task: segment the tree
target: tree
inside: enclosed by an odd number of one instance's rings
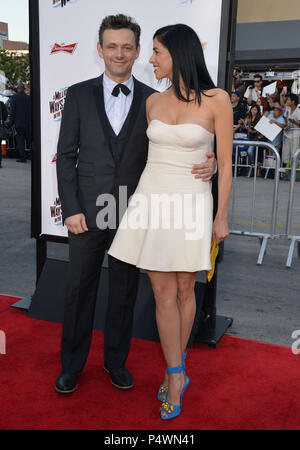
[[[30,77],[29,58],[29,54],[20,55],[16,52],[9,52],[5,50],[0,50],[0,70],[3,70],[8,81],[11,85],[16,85],[19,80],[23,81],[24,83],[28,81]]]

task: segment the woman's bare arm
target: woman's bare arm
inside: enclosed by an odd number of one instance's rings
[[[233,118],[232,107],[229,96],[225,91],[218,89],[217,95],[215,96],[214,107],[214,119],[215,131],[217,142],[218,181],[218,208],[213,227],[213,233],[219,242],[223,241],[229,234],[228,225],[228,207],[231,193],[232,179],[232,157],[233,135]]]

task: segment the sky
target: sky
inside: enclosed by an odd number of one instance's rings
[[[16,41],[24,41],[28,43],[29,41],[28,5],[29,1],[27,0],[0,0],[0,22],[4,22],[8,23],[9,40]]]

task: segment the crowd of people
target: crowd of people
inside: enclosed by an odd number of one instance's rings
[[[263,78],[260,74],[256,74],[252,83],[248,87],[238,72],[233,76],[231,99],[233,109],[234,131],[236,139],[242,134],[249,140],[271,142],[279,152],[282,167],[290,167],[292,157],[300,145],[300,96],[288,91],[287,87],[276,88],[275,94],[264,94]],[[30,151],[31,146],[30,129],[30,83],[24,84],[20,82],[16,87],[10,86],[0,94],[0,120],[2,124],[0,131],[1,140],[6,140],[9,149],[17,149],[18,162],[25,163],[30,156]],[[272,142],[254,128],[263,116],[267,116],[271,123],[277,124],[282,130]],[[257,175],[260,177],[264,154],[272,154],[261,146],[258,150],[258,158]],[[248,158],[248,165],[255,166],[256,146],[248,146],[247,150]],[[0,168],[2,161],[2,154],[0,150]]]
[[[30,130],[31,117],[30,104],[30,84],[25,85],[21,82],[15,87],[9,85],[6,90],[0,93],[0,142],[5,141],[9,150],[13,151],[12,155],[18,156],[17,162],[26,163],[28,158],[30,158],[31,141]],[[2,167],[2,148],[0,154],[0,167]]]
[[[300,96],[294,93],[288,92],[287,86],[277,86],[273,94],[264,93],[263,83],[264,83],[263,77],[259,74],[255,74],[253,82],[246,87],[246,83],[242,80],[241,74],[236,73],[233,78],[232,86],[231,101],[233,109],[234,127],[234,132],[235,138],[241,137],[240,133],[244,134],[248,140],[268,142],[275,146],[279,153],[282,167],[290,167],[292,158],[298,148],[300,148]],[[282,129],[272,142],[256,130],[256,125],[264,115],[271,122],[277,125]],[[256,154],[256,146],[248,146],[247,150],[248,156],[248,165],[254,166]],[[263,165],[264,147],[258,147],[257,162],[258,160],[257,175],[261,177],[261,166]],[[271,151],[265,150],[265,154],[271,154]]]

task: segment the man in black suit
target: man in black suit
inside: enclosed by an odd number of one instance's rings
[[[99,77],[73,85],[68,90],[63,113],[57,152],[57,168],[58,188],[62,206],[63,219],[68,229],[69,245],[69,260],[65,302],[61,352],[62,371],[56,381],[55,390],[60,393],[70,393],[76,390],[78,377],[83,369],[89,350],[92,333],[97,292],[103,258],[116,233],[116,227],[110,226],[106,229],[98,229],[96,221],[97,213],[105,206],[97,206],[96,201],[99,194],[112,194],[116,200],[117,212],[119,208],[119,186],[127,186],[127,200],[134,192],[147,160],[148,144],[146,133],[147,123],[145,101],[155,91],[131,76],[132,67],[140,52],[140,26],[124,15],[105,17],[100,27],[99,34],[98,53],[105,63],[105,73]],[[130,345],[134,308],[138,286],[139,268],[108,256],[109,274],[109,294],[105,330],[104,359],[104,370],[110,374],[112,384],[121,389],[130,389],[133,385],[132,376],[125,367]],[[207,163],[196,167],[198,175],[210,178],[215,166],[215,158],[209,158]],[[117,227],[121,218],[117,215],[116,221]]]
[[[2,168],[2,154],[1,139],[5,139],[6,137],[5,127],[4,122],[6,121],[7,117],[7,110],[5,104],[0,99],[0,133],[1,137],[0,142],[0,168]]]
[[[17,135],[17,142],[19,153],[19,158],[17,162],[27,163],[26,162],[25,139],[26,140],[27,146],[30,147],[30,98],[25,92],[25,88],[22,83],[17,86],[17,94],[13,95],[11,99],[10,106],[10,125],[13,126],[14,124]]]

